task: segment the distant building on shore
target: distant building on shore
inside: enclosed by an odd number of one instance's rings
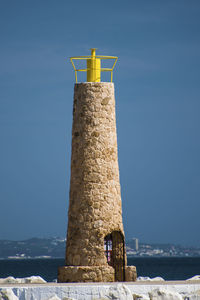
[[[139,240],[136,238],[132,238],[131,241],[130,245],[132,249],[134,249],[136,251],[140,250],[139,249]]]

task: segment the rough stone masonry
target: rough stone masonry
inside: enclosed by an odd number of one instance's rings
[[[88,82],[75,84],[74,93],[71,166],[70,199],[68,214],[68,226],[66,252],[66,266],[58,268],[58,282],[91,282],[136,281],[136,268],[133,266],[127,266],[122,218],[121,197],[119,175],[117,143],[114,88],[114,83],[106,82],[93,83]]]

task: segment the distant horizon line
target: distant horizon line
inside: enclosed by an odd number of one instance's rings
[[[180,246],[185,248],[189,247],[194,248],[200,248],[200,246],[188,245],[189,244],[185,245],[180,243],[166,242],[148,242],[140,241],[140,239],[136,237],[132,237],[130,238],[126,238],[125,241],[126,244],[126,241],[129,241],[133,239],[137,239],[139,243],[139,244],[150,245],[169,245]],[[35,236],[31,237],[22,239],[14,239],[0,238],[0,241],[6,241],[17,242],[21,242],[33,239],[45,239],[47,240],[54,239],[66,241],[66,237],[56,236],[44,237],[40,237]]]

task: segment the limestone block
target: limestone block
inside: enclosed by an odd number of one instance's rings
[[[134,266],[126,266],[125,269],[125,281],[129,282],[132,281],[136,281],[137,277],[136,267]]]
[[[23,283],[27,283],[36,284],[40,284],[42,283],[43,284],[47,282],[41,277],[39,276],[31,276],[29,277],[23,278],[22,284]]]
[[[10,276],[6,278],[0,278],[0,284],[11,284],[24,283],[28,283],[37,284],[46,283],[46,282],[42,277],[38,276],[34,276],[22,278],[15,278],[11,276]]]
[[[137,276],[137,281],[157,281],[155,282],[166,281],[161,277],[157,277],[151,278],[147,276],[143,277],[144,276],[139,276],[138,278]]]
[[[0,278],[0,284],[8,284],[6,283],[10,284],[17,283],[16,279],[14,277],[10,276],[5,278]]]
[[[111,286],[109,289],[107,294],[103,296],[108,296],[104,299],[110,299],[127,300],[133,300],[133,298],[132,294],[130,290],[126,285],[122,284],[118,284],[117,286]]]
[[[186,300],[200,300],[200,290],[197,290],[197,291],[189,293],[186,293],[182,294],[183,299]]]
[[[158,288],[160,289],[156,289],[150,292],[149,295],[151,300],[183,300],[182,296],[178,293],[179,292],[169,290],[162,288]]]
[[[135,293],[131,296],[133,296],[133,300],[150,300],[149,296],[144,294],[137,294],[139,293],[135,294]]]
[[[190,281],[193,281],[200,280],[200,275],[196,275],[192,277],[186,280]]]
[[[15,295],[11,289],[3,289],[1,290],[0,291],[0,300],[19,300],[19,298]]]
[[[53,296],[47,299],[50,300],[62,300],[56,295]]]

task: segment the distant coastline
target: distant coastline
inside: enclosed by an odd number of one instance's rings
[[[0,240],[0,259],[19,259],[17,260],[26,259],[49,259],[64,258],[65,256],[66,239],[62,238],[52,237],[54,238],[35,238],[19,241]],[[136,248],[133,242],[138,239],[128,239],[126,242],[126,248],[127,256],[132,258],[133,257],[200,257],[200,248],[190,247],[186,247],[178,245],[168,244],[157,244],[137,243]]]
[[[21,241],[0,240],[0,259],[32,259],[59,258],[63,258],[65,253],[66,239],[62,238],[33,238]]]

